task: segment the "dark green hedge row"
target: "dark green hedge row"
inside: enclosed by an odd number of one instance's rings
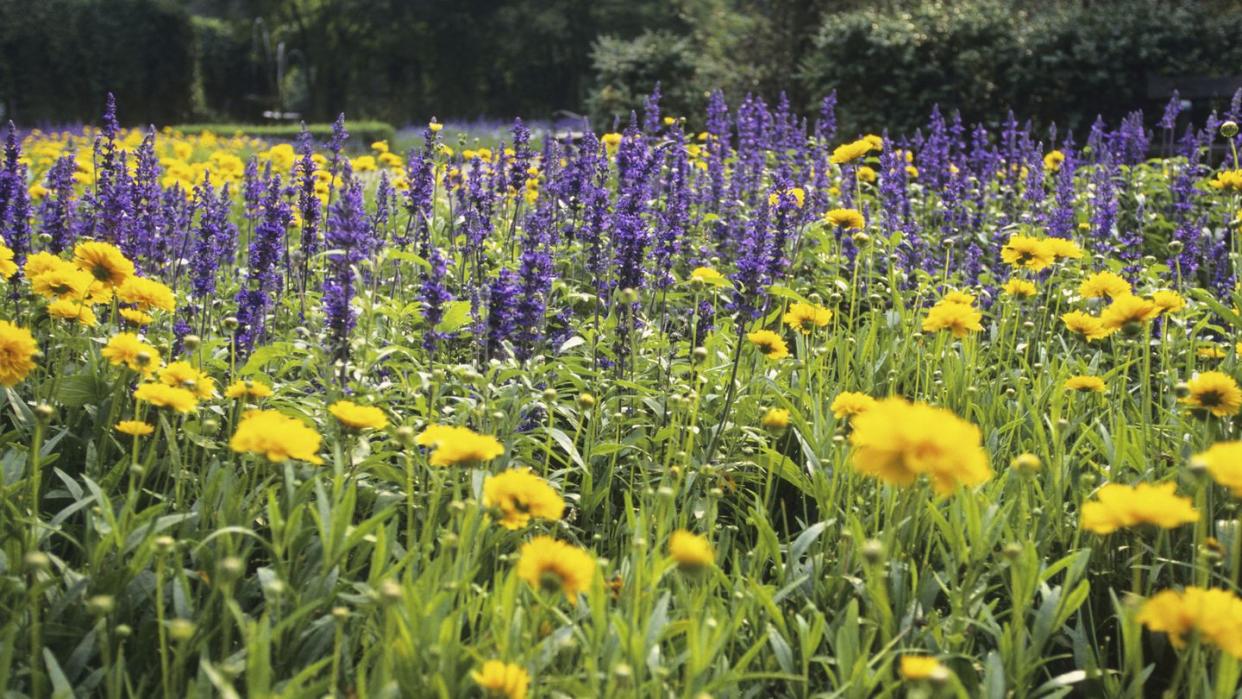
[[[1098,113],[1113,120],[1138,107],[1149,106],[1148,119],[1159,118],[1157,101],[1148,96],[1148,76],[1242,76],[1242,16],[1235,3],[1128,0],[1089,2],[1016,3],[997,0],[965,0],[915,3],[901,11],[866,9],[826,16],[815,42],[815,50],[804,62],[802,78],[815,94],[837,89],[843,122],[853,130],[881,128],[907,129],[924,122],[931,104],[959,108],[968,120],[998,120],[1011,107],[1020,115],[1077,129],[1086,128]]]

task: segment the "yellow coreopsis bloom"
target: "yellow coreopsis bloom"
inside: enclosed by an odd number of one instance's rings
[[[1078,290],[1080,295],[1086,298],[1101,298],[1105,297],[1114,298],[1131,295],[1131,286],[1126,280],[1113,272],[1101,271],[1086,278],[1080,285]]]
[[[388,426],[388,418],[380,408],[373,406],[366,406],[357,404],[351,401],[343,400],[333,403],[329,408],[329,412],[345,427],[354,430],[382,429]]]
[[[115,426],[116,430],[121,433],[136,437],[148,436],[154,432],[154,426],[142,421],[135,420],[119,421]]]
[[[1115,331],[1123,329],[1139,329],[1142,325],[1160,314],[1161,308],[1151,301],[1134,295],[1122,295],[1114,298],[1110,305],[1103,310],[1100,317],[1100,322],[1105,331]]]
[[[0,321],[0,385],[11,387],[22,381],[36,366],[35,359],[39,352],[37,344],[30,331],[7,321]]]
[[[530,677],[526,670],[517,664],[507,663],[497,660],[488,660],[480,669],[471,672],[471,678],[489,699],[526,699]]]
[[[498,510],[500,514],[500,524],[507,529],[515,530],[525,527],[533,517],[556,522],[563,516],[565,502],[547,482],[526,468],[508,470],[486,477],[483,487],[483,506]]]
[[[1083,252],[1079,245],[1070,239],[1055,237],[1050,237],[1043,240],[1050,249],[1056,259],[1078,259],[1083,257]]]
[[[902,679],[909,681],[928,680],[942,680],[948,677],[949,672],[935,657],[919,655],[902,655],[899,662],[899,673]]]
[[[322,439],[320,434],[300,420],[273,410],[251,410],[244,414],[230,442],[230,447],[234,452],[262,454],[271,462],[281,462],[291,459],[295,459],[321,465],[323,461],[317,454]]]
[[[1097,499],[1083,504],[1081,514],[1081,523],[1083,528],[1098,534],[1107,535],[1119,529],[1149,524],[1168,529],[1195,522],[1200,514],[1194,507],[1190,498],[1176,496],[1176,483],[1154,485],[1143,483],[1133,486],[1111,483],[1103,486],[1097,494]]]
[[[225,394],[227,398],[234,399],[244,398],[255,399],[260,399],[270,397],[273,393],[272,388],[267,384],[257,381],[247,379],[235,381],[227,388]]]
[[[835,226],[844,230],[857,230],[862,229],[865,225],[865,220],[862,214],[856,209],[849,209],[839,208],[827,211],[824,215],[824,220],[831,225]]]
[[[1016,278],[1012,278],[1002,287],[1005,294],[1018,298],[1028,298],[1034,296],[1037,292],[1037,288],[1035,284],[1026,280]]]
[[[52,301],[47,307],[49,316],[60,319],[77,321],[81,326],[92,327],[97,324],[97,317],[93,310],[88,306],[68,298],[62,298]]]
[[[436,466],[469,465],[489,461],[503,454],[505,448],[495,437],[488,435],[481,435],[466,427],[439,425],[429,425],[416,439],[416,443],[421,446],[431,447],[433,450],[429,458],[429,465]]]
[[[134,392],[134,398],[139,402],[145,402],[160,408],[165,408],[184,413],[194,410],[198,404],[198,400],[193,392],[182,388],[175,387],[160,383],[142,383]]]
[[[678,529],[671,534],[668,544],[668,554],[677,563],[680,568],[687,570],[695,570],[714,565],[715,561],[715,552],[707,538],[684,529]]]
[[[1218,648],[1236,658],[1242,658],[1242,600],[1228,590],[1189,587],[1181,592],[1166,590],[1159,593],[1144,603],[1138,614],[1138,621],[1152,631],[1167,633],[1174,648],[1185,648],[1187,634],[1196,632],[1200,640]]]
[[[17,272],[18,268],[14,260],[14,251],[0,242],[0,278],[7,280]]]
[[[1043,164],[1046,171],[1051,172],[1058,172],[1065,158],[1064,152],[1057,150],[1053,150],[1046,154],[1043,159]]]
[[[877,400],[871,396],[860,392],[841,392],[833,401],[830,408],[837,420],[848,418],[862,413],[876,405]]]
[[[1038,272],[1054,262],[1055,256],[1052,248],[1046,241],[1029,236],[1015,234],[1011,236],[1001,251],[1002,260],[1015,268],[1023,268]]]
[[[1065,382],[1064,388],[1070,391],[1103,393],[1106,389],[1105,382],[1100,378],[1096,376],[1085,375],[1073,376]]]
[[[804,334],[808,334],[816,327],[825,327],[832,318],[832,311],[821,306],[798,302],[791,305],[782,318],[783,322],[790,327]]]
[[[788,409],[772,408],[765,412],[760,421],[761,426],[770,431],[778,432],[787,428],[790,420],[790,413]]]
[[[938,495],[949,495],[960,486],[974,486],[987,481],[992,475],[988,457],[982,446],[982,436],[978,427],[959,418],[950,411],[919,403],[911,403],[899,397],[892,397],[877,402],[874,406],[852,418],[853,431],[849,439],[853,447],[852,462],[856,471],[898,486],[911,486],[921,475],[929,478]]]
[[[873,142],[863,139],[844,144],[834,149],[830,157],[830,163],[839,165],[847,164],[865,156],[873,150],[874,146]]]
[[[199,400],[211,399],[216,394],[216,387],[214,379],[185,361],[177,361],[169,364],[160,370],[158,376],[159,380],[166,385],[185,389],[192,392]]]
[[[1213,444],[1210,448],[1193,456],[1192,463],[1204,468],[1217,483],[1231,490],[1236,497],[1242,498],[1242,441],[1227,441]]]
[[[692,270],[689,279],[692,283],[696,283],[716,287],[729,286],[729,281],[721,273],[712,268],[700,266]]]
[[[1186,299],[1175,291],[1169,290],[1158,290],[1152,296],[1152,302],[1159,308],[1162,313],[1169,314],[1176,313],[1184,309],[1186,305]]]
[[[116,291],[116,295],[120,301],[134,305],[140,310],[145,312],[155,309],[172,312],[176,309],[175,297],[171,289],[166,285],[158,281],[146,278],[131,276],[124,281]]]
[[[747,334],[748,341],[756,347],[766,357],[771,360],[779,360],[789,355],[788,346],[780,335],[770,330],[759,330]]]
[[[1206,411],[1217,417],[1225,417],[1236,415],[1242,407],[1242,391],[1233,377],[1219,371],[1207,371],[1199,374],[1187,382],[1187,395],[1179,401],[1193,409]]]
[[[579,594],[588,591],[595,572],[596,564],[591,554],[580,548],[547,536],[539,536],[521,545],[517,567],[517,575],[532,587],[549,592],[560,592],[572,600]]]
[[[120,333],[110,338],[107,343],[101,351],[101,355],[115,366],[124,364],[132,370],[146,374],[154,373],[160,366],[161,362],[158,350],[132,333]]]
[[[971,306],[963,303],[943,301],[930,308],[921,326],[924,331],[933,332],[948,330],[957,338],[963,338],[974,332],[982,330],[981,320],[983,314]]]
[[[109,287],[119,287],[130,277],[134,275],[135,269],[133,263],[115,246],[109,243],[96,241],[86,241],[76,245],[74,249],[74,262],[81,269],[90,274],[98,281]]]
[[[1100,319],[1080,311],[1072,311],[1064,314],[1061,317],[1067,329],[1082,336],[1088,340],[1099,340],[1109,336],[1112,332],[1106,329]]]

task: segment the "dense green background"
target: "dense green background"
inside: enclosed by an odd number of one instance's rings
[[[433,114],[443,119],[554,118],[567,112],[591,114],[602,127],[636,107],[658,79],[663,84],[668,110],[699,114],[708,89],[720,87],[733,100],[750,91],[772,99],[785,89],[796,108],[811,111],[822,94],[835,87],[841,95],[843,121],[852,129],[910,128],[936,103],[959,108],[970,119],[996,119],[1011,107],[1024,116],[1081,128],[1099,114],[1113,119],[1136,107],[1156,107],[1146,88],[1149,75],[1242,75],[1242,13],[1238,0],[1194,2],[1150,0],[1005,2],[998,0],[867,2],[848,0],[199,0],[0,0],[0,101],[7,115],[27,124],[71,122],[96,118],[106,90],[116,91],[127,123],[199,120],[259,121],[264,110],[295,111],[312,120],[328,120],[338,112],[402,124],[421,122]]]

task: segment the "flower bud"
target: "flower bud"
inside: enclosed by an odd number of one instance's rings
[[[1239,125],[1234,120],[1227,120],[1220,125],[1220,134],[1225,138],[1233,138],[1239,133]]]

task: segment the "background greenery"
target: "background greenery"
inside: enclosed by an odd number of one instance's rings
[[[997,0],[858,2],[854,0],[418,0],[49,0],[40,3],[0,0],[0,103],[7,115],[24,123],[83,121],[99,115],[105,90],[115,91],[129,123],[207,120],[258,122],[265,110],[292,111],[310,120],[329,121],[339,112],[405,125],[430,118],[551,118],[588,112],[601,127],[628,115],[659,80],[668,111],[700,115],[707,90],[720,87],[732,101],[750,91],[773,99],[786,90],[795,108],[812,111],[820,97],[835,88],[841,95],[842,119],[850,129],[905,129],[917,124],[933,103],[960,108],[967,119],[998,119],[1008,109],[1037,120],[1081,129],[1099,114],[1111,120],[1136,107],[1157,108],[1162,99],[1147,94],[1149,76],[1228,76],[1240,73],[1242,16],[1238,0],[1187,2],[1144,0],[1018,2]]]

